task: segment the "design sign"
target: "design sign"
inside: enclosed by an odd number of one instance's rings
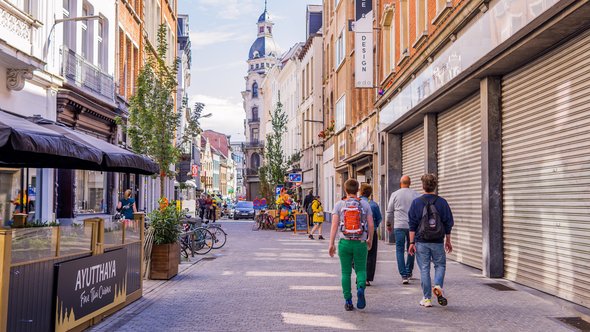
[[[92,256],[56,264],[57,276],[56,305],[56,324],[55,331],[68,331],[89,318],[106,311],[126,301],[127,249],[119,249],[99,255]]]
[[[373,66],[373,17],[372,0],[355,0],[356,20],[354,24],[355,38],[355,88],[373,88]]]

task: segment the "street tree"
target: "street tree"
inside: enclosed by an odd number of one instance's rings
[[[275,109],[270,114],[272,131],[266,135],[265,149],[264,156],[265,161],[263,166],[259,168],[259,176],[261,184],[261,195],[274,205],[274,188],[278,185],[284,183],[284,178],[287,171],[299,162],[301,158],[301,153],[297,152],[290,156],[286,156],[283,147],[283,138],[287,131],[287,125],[288,119],[287,115],[283,109],[283,106],[280,100],[280,92]]]
[[[159,28],[157,38],[157,47],[154,51],[151,46],[146,45],[147,60],[145,64],[138,74],[136,85],[137,85],[136,93],[130,98],[129,118],[125,128],[131,141],[131,147],[135,152],[145,154],[153,158],[158,163],[160,170],[160,195],[164,198],[165,178],[173,176],[169,166],[175,164],[180,156],[180,149],[174,142],[181,115],[174,109],[174,97],[178,84],[176,78],[179,61],[175,60],[172,64],[166,64],[166,55],[168,48],[166,36],[166,28],[163,23]]]

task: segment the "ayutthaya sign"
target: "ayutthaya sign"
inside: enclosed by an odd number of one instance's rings
[[[127,254],[126,249],[119,249],[103,254],[74,260],[62,263],[56,265],[57,273],[56,308],[56,331],[68,331],[86,320],[125,302],[126,298],[126,262]]]

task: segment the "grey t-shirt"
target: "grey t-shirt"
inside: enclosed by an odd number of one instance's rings
[[[333,213],[338,216],[339,222],[343,221],[341,219],[341,214],[342,210],[345,206],[345,202],[344,200],[340,200],[335,204]],[[360,201],[361,209],[363,210],[363,214],[368,218],[368,216],[372,216],[372,211],[368,201],[362,200]],[[339,228],[337,239],[346,239],[346,238],[342,233]],[[368,239],[368,235],[366,231],[362,236],[361,240],[365,241]],[[368,223],[367,226],[368,228]]]
[[[392,223],[394,229],[409,229],[409,222],[408,213],[411,205],[414,199],[420,196],[417,192],[412,189],[408,188],[402,188],[391,194],[386,212],[387,222]]]

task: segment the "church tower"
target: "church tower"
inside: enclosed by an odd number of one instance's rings
[[[261,116],[270,112],[262,108],[264,104],[260,92],[260,87],[268,71],[273,67],[279,63],[279,49],[273,38],[273,30],[274,24],[271,19],[267,9],[267,1],[265,1],[265,5],[263,13],[259,17],[257,23],[257,37],[250,48],[247,61],[248,67],[248,71],[245,77],[246,89],[242,92],[243,102],[246,118],[244,125],[246,140],[245,147],[247,200],[253,200],[259,196],[260,186],[260,181],[258,175],[258,170],[262,163],[262,156],[264,149],[264,137],[261,137]]]

